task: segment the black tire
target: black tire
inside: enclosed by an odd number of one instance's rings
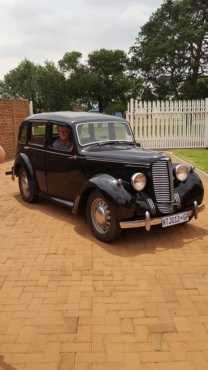
[[[121,230],[117,218],[116,213],[116,209],[113,203],[109,200],[99,191],[95,190],[89,196],[87,202],[87,207],[86,211],[87,219],[89,225],[92,231],[96,238],[103,242],[109,243],[118,238]],[[103,223],[99,223],[96,218],[96,214],[98,218],[99,217],[104,218]],[[99,213],[98,209],[103,210],[104,214]],[[95,211],[96,208],[96,213]]]
[[[21,195],[24,201],[31,203],[36,202],[37,202],[38,198],[38,194],[37,187],[35,181],[36,180],[31,179],[26,169],[22,167],[19,170],[18,177],[19,187]]]

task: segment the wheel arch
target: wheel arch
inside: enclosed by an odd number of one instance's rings
[[[34,170],[33,170],[31,162],[28,156],[24,153],[19,153],[19,154],[15,161],[14,166],[14,171],[16,176],[20,175],[19,174],[20,168],[23,167],[27,172],[31,179],[35,178],[34,177]]]
[[[115,206],[121,207],[125,207],[130,208],[133,204],[133,198],[131,194],[127,191],[123,185],[119,183],[117,179],[110,175],[106,174],[101,174],[95,176],[88,180],[88,181],[82,189],[75,201],[75,204],[73,212],[76,213],[80,211],[78,210],[83,210],[85,203],[92,191],[97,190],[99,191],[112,202],[113,202]]]
[[[88,198],[93,191],[97,189],[95,186],[89,186],[85,188],[80,195],[75,201],[75,204],[73,209],[73,213],[84,213],[84,207],[87,203]]]

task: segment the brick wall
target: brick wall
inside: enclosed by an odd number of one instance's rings
[[[21,123],[29,114],[29,102],[26,100],[15,100],[0,99],[0,143],[4,148],[6,152],[6,158],[9,159],[13,158],[16,150],[18,131],[18,129]]]

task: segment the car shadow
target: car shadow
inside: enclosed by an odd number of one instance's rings
[[[165,229],[157,226],[152,227],[151,232],[146,232],[143,228],[137,229],[122,230],[119,238],[110,244],[104,243],[96,239],[92,234],[83,215],[73,215],[70,208],[66,206],[47,199],[43,199],[39,202],[30,204],[23,201],[20,195],[16,193],[15,198],[24,207],[41,212],[53,218],[68,222],[74,226],[74,230],[77,235],[89,242],[91,246],[99,247],[106,250],[109,253],[123,257],[129,257],[141,254],[155,253],[157,251],[161,251],[169,249],[176,249],[185,247],[194,241],[198,242],[208,235],[208,230],[196,224],[192,223],[184,225],[179,225]]]

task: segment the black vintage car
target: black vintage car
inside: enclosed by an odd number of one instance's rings
[[[202,183],[199,177],[192,167],[182,164],[172,164],[170,157],[166,154],[139,148],[136,144],[129,124],[123,119],[101,114],[72,112],[58,112],[56,113],[43,113],[30,116],[21,125],[19,133],[16,158],[12,171],[13,177],[17,176],[19,180],[19,187],[23,199],[28,202],[37,201],[41,195],[70,206],[75,214],[81,209],[86,211],[87,220],[95,236],[102,241],[109,242],[113,240],[118,236],[121,229],[145,227],[148,232],[153,225],[159,225],[163,228],[190,221],[193,216],[197,218],[198,213],[204,208],[202,204],[204,192]]]

